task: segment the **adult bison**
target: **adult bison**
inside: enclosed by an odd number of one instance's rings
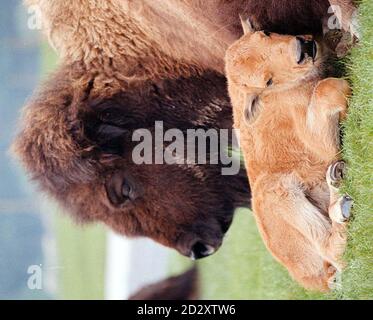
[[[231,109],[226,91],[223,60],[226,48],[241,35],[239,15],[248,16],[259,26],[275,31],[291,33],[320,33],[322,29],[321,21],[326,15],[329,4],[326,0],[303,1],[266,0],[262,1],[234,0],[199,1],[195,0],[147,0],[137,1],[115,0],[29,0],[28,3],[41,12],[44,30],[53,46],[59,54],[61,62],[57,70],[38,91],[26,106],[20,132],[14,144],[14,150],[34,180],[80,221],[101,221],[123,234],[130,236],[147,236],[188,256],[199,258],[211,254],[219,247],[232,219],[235,207],[249,204],[250,193],[245,172],[232,176],[221,176],[221,165],[177,164],[173,165],[149,164],[138,165],[133,162],[131,155],[134,144],[131,137],[134,130],[140,128],[154,129],[154,121],[163,120],[165,128],[178,128],[184,131],[190,128],[232,128]]]

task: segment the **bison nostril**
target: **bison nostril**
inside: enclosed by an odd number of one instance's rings
[[[191,251],[190,258],[194,260],[206,257],[214,253],[215,252],[215,248],[211,246],[198,241],[192,247]]]

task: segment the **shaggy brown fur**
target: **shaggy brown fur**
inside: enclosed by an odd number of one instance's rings
[[[231,128],[231,110],[225,90],[225,79],[214,73],[207,73],[201,76],[184,79],[143,83],[139,86],[102,98],[91,93],[85,88],[72,88],[68,75],[75,66],[70,66],[55,76],[50,89],[47,85],[31,102],[25,113],[23,130],[15,144],[16,153],[21,154],[25,165],[42,187],[67,207],[75,216],[84,221],[100,220],[119,232],[131,236],[146,235],[161,243],[178,249],[181,253],[190,256],[192,246],[199,242],[219,248],[224,232],[228,229],[235,206],[249,205],[242,200],[249,197],[247,181],[244,172],[237,176],[221,177],[221,165],[137,165],[132,162],[132,149],[135,144],[131,139],[134,130],[142,127],[154,131],[154,121],[164,120],[164,129],[177,128],[184,130],[188,128]],[[119,178],[122,183],[129,183],[132,189],[131,202],[125,205],[111,201],[112,186]],[[207,85],[210,91],[204,90]]]
[[[110,73],[105,76],[112,77],[113,70],[121,78],[129,80],[145,78],[152,78],[156,75],[170,76],[189,75],[192,71],[209,69],[224,72],[224,55],[228,46],[242,35],[239,15],[254,21],[257,28],[285,34],[321,34],[323,21],[328,16],[329,0],[261,0],[220,0],[212,1],[190,0],[145,0],[137,1],[115,0],[59,0],[55,1],[41,0],[27,0],[27,4],[38,4],[43,12],[44,31],[64,61],[83,61],[88,69],[104,70]],[[349,11],[352,6],[351,0],[333,0],[333,4],[339,5]]]
[[[77,219],[85,221],[101,220],[123,234],[149,236],[188,255],[195,244],[201,242],[218,247],[231,219],[234,208],[242,203],[242,196],[249,198],[244,173],[236,177],[220,177],[220,166],[136,166],[129,159],[132,145],[128,137],[135,128],[151,127],[155,120],[164,120],[168,127],[184,128],[219,128],[230,127],[230,109],[222,75],[224,67],[223,59],[226,48],[241,35],[237,14],[255,9],[268,28],[276,28],[279,20],[273,16],[282,2],[280,20],[284,18],[286,8],[290,9],[286,18],[287,32],[291,32],[295,25],[308,31],[319,32],[321,20],[310,18],[321,14],[322,4],[314,7],[307,5],[308,1],[298,1],[300,17],[293,14],[286,2],[277,0],[262,3],[271,13],[263,13],[264,9],[252,4],[258,1],[237,0],[233,1],[165,0],[126,1],[122,0],[28,0],[28,4],[37,4],[42,12],[44,30],[61,58],[61,64],[56,72],[26,106],[23,124],[14,149],[34,179],[50,194],[71,211]],[[142,189],[141,194],[133,197],[132,206],[121,208],[112,204],[114,190],[107,190],[120,178],[133,184],[135,189]]]
[[[339,157],[338,121],[346,116],[347,96],[351,93],[348,84],[345,80],[333,78],[323,79],[322,71],[324,55],[320,44],[316,46],[311,37],[297,37],[253,32],[247,25],[247,34],[229,48],[226,59],[229,91],[232,100],[235,126],[240,129],[241,143],[253,193],[253,211],[265,244],[272,253],[289,271],[292,276],[308,289],[327,290],[335,275],[335,271],[342,268],[341,256],[345,245],[345,225],[351,200],[346,197],[339,197],[336,186],[338,169],[341,169],[341,164],[331,166]]]

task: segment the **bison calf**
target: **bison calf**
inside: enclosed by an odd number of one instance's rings
[[[343,265],[341,258],[346,240],[345,229],[352,201],[348,196],[338,196],[338,184],[342,176],[344,163],[339,160],[339,121],[346,116],[347,97],[350,93],[349,85],[345,80],[333,78],[323,78],[323,64],[325,57],[322,44],[317,43],[311,36],[289,36],[253,31],[249,22],[244,22],[245,35],[230,47],[226,56],[226,68],[229,90],[234,110],[234,123],[241,133],[241,144],[253,192],[252,204],[257,223],[265,244],[278,261],[284,265],[295,279],[306,288],[324,291],[328,290],[336,275]]]

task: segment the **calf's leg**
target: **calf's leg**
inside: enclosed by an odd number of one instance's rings
[[[259,178],[253,185],[253,211],[260,233],[267,248],[278,261],[287,268],[292,277],[306,288],[312,290],[327,291],[335,276],[336,268],[327,260],[323,257],[321,248],[330,237],[331,222],[306,199],[297,181],[292,177],[279,178],[279,176],[274,175]]]
[[[349,85],[346,80],[334,78],[328,78],[319,82],[315,88],[306,115],[305,124],[303,132],[300,136],[306,147],[316,154],[321,159],[328,162],[331,162],[338,158],[340,148],[339,129],[339,122],[346,117],[347,109],[347,99],[351,92]]]
[[[325,247],[327,255],[339,271],[343,268],[344,264],[342,260],[342,256],[345,249],[347,238],[346,223],[350,216],[350,212],[352,204],[352,199],[345,195],[340,197],[338,186],[342,177],[341,170],[344,170],[344,162],[339,161],[329,166],[326,175],[326,179],[329,187],[330,195],[329,215],[332,221],[332,227],[330,237],[327,242]]]

